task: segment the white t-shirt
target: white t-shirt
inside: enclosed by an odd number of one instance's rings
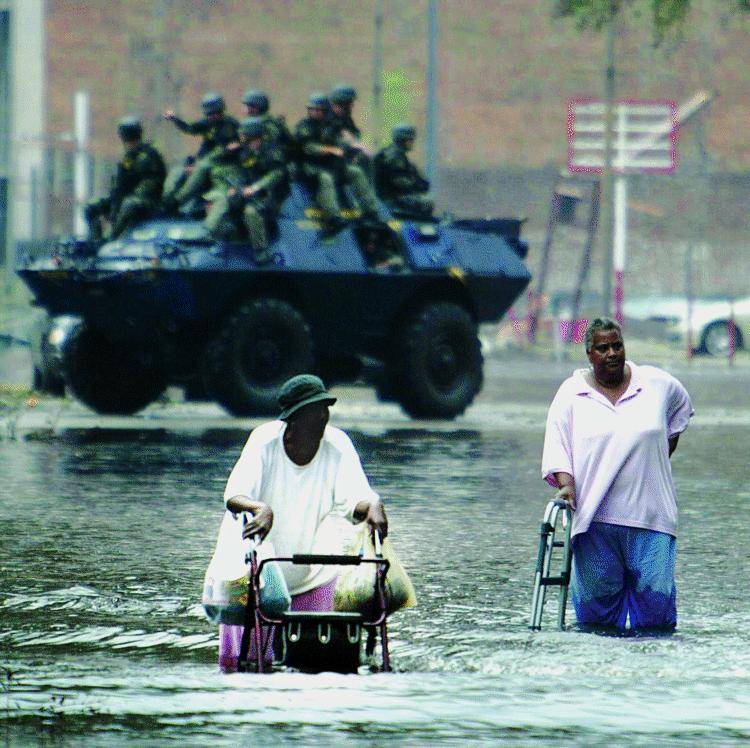
[[[379,497],[370,487],[353,444],[347,435],[338,428],[327,426],[315,457],[306,465],[298,466],[287,456],[282,442],[286,422],[273,420],[254,429],[228,479],[224,494],[224,501],[238,494],[269,504],[274,514],[273,525],[268,537],[272,542],[277,556],[314,553],[331,554],[342,553],[343,544],[351,530],[354,510],[359,501],[375,501]],[[330,582],[340,570],[335,566],[308,566],[283,563],[282,568],[290,593],[296,595]]]
[[[579,369],[561,385],[549,409],[542,462],[542,477],[552,485],[558,486],[553,474],[560,472],[571,474],[575,479],[577,507],[573,515],[572,535],[585,532],[593,521],[650,529],[676,535],[677,519],[676,495],[668,452],[668,439],[686,429],[693,410],[688,393],[680,382],[668,373],[654,366],[637,366],[628,361],[632,376],[628,388],[614,405],[603,395],[587,384],[584,369]]]

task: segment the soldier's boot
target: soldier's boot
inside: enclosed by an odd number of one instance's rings
[[[249,240],[253,249],[254,261],[258,264],[267,264],[273,260],[273,256],[268,247],[268,239],[267,232],[263,215],[259,211],[254,205],[249,203],[244,207],[243,214],[244,222],[247,232]]]
[[[431,219],[434,209],[434,203],[427,193],[411,193],[413,194],[402,195],[395,201],[395,205],[398,212],[404,213],[418,219]]]

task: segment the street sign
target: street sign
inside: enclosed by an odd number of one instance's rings
[[[676,105],[674,101],[624,100],[613,103],[612,154],[612,169],[615,174],[642,173],[671,173],[677,166],[677,154],[678,114]],[[568,170],[572,173],[602,174],[604,168],[605,156],[606,105],[602,101],[582,98],[570,100],[568,104]]]

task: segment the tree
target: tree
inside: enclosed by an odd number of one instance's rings
[[[654,32],[657,40],[661,40],[669,29],[679,27],[689,14],[691,7],[691,0],[554,0],[556,15],[573,18],[579,27],[599,30],[606,26],[612,18],[627,6],[647,8],[652,17]],[[750,0],[724,0],[725,8],[730,11],[750,11]]]

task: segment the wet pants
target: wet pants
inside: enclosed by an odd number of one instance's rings
[[[585,533],[576,536],[573,541],[573,570],[571,584],[571,595],[579,626],[586,628],[612,628],[620,631],[631,630],[670,630],[676,627],[676,589],[674,578],[676,539],[668,534],[646,529],[597,522],[593,522]]]

